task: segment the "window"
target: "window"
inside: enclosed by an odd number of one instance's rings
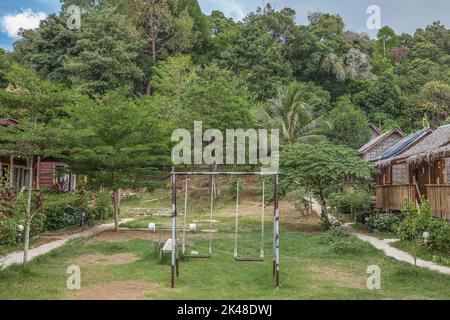
[[[393,185],[403,185],[408,184],[407,165],[405,164],[398,164],[392,166],[392,179]]]
[[[29,179],[30,177],[28,168],[24,167],[15,166],[13,170],[13,182],[15,187],[19,189],[30,186],[29,185]]]

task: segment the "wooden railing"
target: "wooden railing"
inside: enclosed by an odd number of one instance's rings
[[[447,220],[450,220],[450,185],[427,185],[427,196],[433,211],[434,216]]]
[[[414,204],[416,203],[416,191],[415,187],[412,183],[411,185],[396,185],[376,186],[376,208],[384,210],[401,210],[404,205],[404,201],[407,200]]]

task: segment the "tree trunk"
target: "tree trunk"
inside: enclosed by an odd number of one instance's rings
[[[327,225],[329,222],[327,210],[325,196],[324,198],[323,193],[322,190],[319,194],[321,207],[321,217],[322,221],[326,223]]]
[[[157,33],[155,32],[151,37],[151,51],[150,53],[152,57],[154,64],[156,61],[156,49],[157,37]],[[147,82],[146,91],[147,95],[151,95],[152,87],[151,80],[149,80],[148,84]]]
[[[36,178],[35,189],[38,190],[40,189],[40,172],[41,158],[39,155],[37,158],[37,163]]]
[[[26,224],[25,228],[24,249],[23,264],[27,264],[29,245],[30,233],[32,217],[31,209],[31,205],[33,188],[33,156],[31,156],[31,158],[29,162],[29,186],[27,204],[26,215],[25,224]]]
[[[119,231],[119,205],[118,194],[119,194],[118,190],[116,186],[117,179],[116,176],[116,172],[113,171],[112,173],[113,191],[113,200],[114,216],[115,232]]]
[[[113,191],[113,195],[114,213],[114,223],[116,233],[118,230],[119,232],[119,206],[118,195],[119,193],[117,189],[114,189]]]

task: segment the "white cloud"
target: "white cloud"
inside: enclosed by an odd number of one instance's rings
[[[6,33],[9,37],[14,38],[18,38],[18,31],[21,29],[34,29],[39,26],[39,22],[47,17],[47,14],[43,12],[34,12],[28,8],[19,13],[3,16],[0,21],[0,26],[2,31]]]
[[[244,18],[246,15],[246,11],[244,7],[242,6],[244,5],[242,0],[204,0],[199,2],[204,2],[207,6],[223,12],[226,16],[231,17],[236,20],[240,20]]]

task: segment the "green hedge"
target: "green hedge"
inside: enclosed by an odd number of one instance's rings
[[[43,206],[43,210],[46,216],[45,225],[45,230],[52,231],[58,230],[80,225],[83,223],[87,223],[91,218],[89,214],[88,205],[85,197],[79,195],[79,194],[70,193],[68,194],[61,194],[49,195],[45,200]]]

